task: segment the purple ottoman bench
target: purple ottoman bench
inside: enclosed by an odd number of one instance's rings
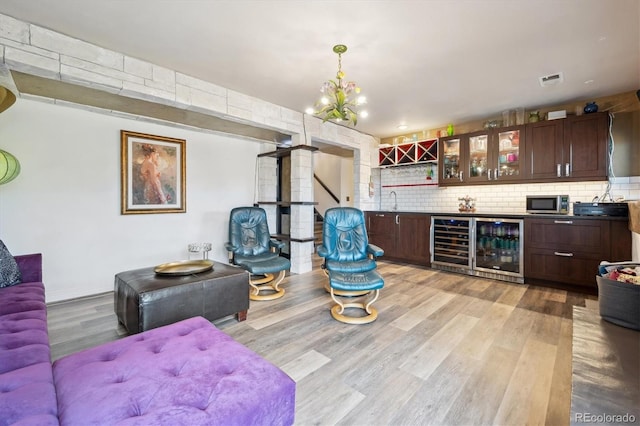
[[[195,317],[177,323],[151,330],[70,355],[53,362],[53,373],[58,399],[58,415],[61,424],[69,425],[108,424],[151,425],[293,425],[295,408],[295,382],[277,367],[234,340],[202,317]]]

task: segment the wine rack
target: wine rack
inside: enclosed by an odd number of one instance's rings
[[[393,166],[425,163],[437,161],[437,139],[418,141],[389,146],[379,147],[379,166],[384,167],[389,166]]]

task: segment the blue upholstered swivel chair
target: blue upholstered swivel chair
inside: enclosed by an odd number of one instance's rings
[[[332,317],[339,321],[351,324],[365,324],[374,321],[377,317],[377,310],[371,306],[378,298],[380,289],[384,287],[384,280],[376,270],[377,266],[376,259],[385,253],[382,249],[368,242],[363,212],[355,208],[346,207],[330,208],[325,213],[323,228],[323,243],[318,249],[318,255],[324,259],[323,267],[328,274],[331,297],[337,304],[331,308]],[[345,308],[359,308],[365,311],[366,316],[345,316]],[[354,301],[354,296],[363,294],[363,299],[370,299],[366,302]]]
[[[231,210],[229,225],[229,241],[225,245],[229,255],[229,263],[236,265],[250,272],[250,300],[272,300],[282,297],[286,291],[278,287],[285,276],[286,270],[290,269],[290,261],[280,255],[280,250],[284,247],[284,243],[271,238],[269,231],[265,210],[257,207],[238,207]]]

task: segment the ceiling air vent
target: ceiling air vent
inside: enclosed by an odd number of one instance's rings
[[[564,80],[563,74],[564,73],[560,72],[558,73],[552,74],[540,77],[539,78],[540,85],[543,87],[555,85],[563,82]]]

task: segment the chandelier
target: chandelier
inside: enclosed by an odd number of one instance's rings
[[[346,122],[355,125],[357,124],[358,115],[364,118],[369,114],[365,111],[360,111],[358,114],[357,108],[366,103],[366,97],[359,95],[360,89],[354,81],[345,82],[345,75],[341,67],[341,55],[347,51],[347,46],[342,44],[333,46],[333,52],[338,54],[338,69],[335,80],[329,80],[324,83],[321,88],[322,96],[316,104],[315,109],[308,109],[307,113],[316,115],[324,121],[333,120],[337,122]]]

